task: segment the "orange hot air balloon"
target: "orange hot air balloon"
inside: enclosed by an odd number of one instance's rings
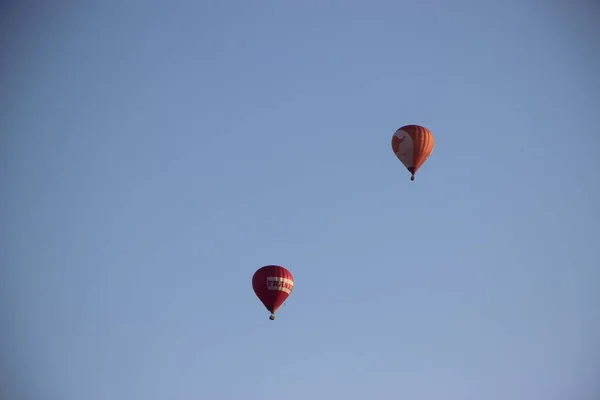
[[[434,138],[431,132],[425,127],[418,125],[407,125],[398,129],[394,134],[392,138],[392,148],[395,154],[411,174],[411,181],[414,181],[416,172],[430,156],[434,146]]]

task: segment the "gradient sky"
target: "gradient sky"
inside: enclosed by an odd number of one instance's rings
[[[1,222],[1,389],[9,400],[266,400],[276,399],[555,400],[592,399],[600,360],[599,283],[600,125],[600,33],[598,8],[580,0],[568,7],[516,0],[500,2],[430,1],[123,1],[118,4],[100,0],[68,5],[3,6],[0,41]],[[251,289],[251,274],[264,264],[283,264],[295,274],[296,289],[273,323]],[[423,124],[435,133],[436,148],[413,182],[390,148],[393,131],[404,124]]]

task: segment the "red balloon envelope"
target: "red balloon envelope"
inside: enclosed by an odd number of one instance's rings
[[[276,312],[292,292],[294,285],[294,278],[290,271],[281,266],[273,265],[270,265],[259,268],[254,274],[252,280],[253,289],[256,295],[271,314],[270,319],[274,321]]]

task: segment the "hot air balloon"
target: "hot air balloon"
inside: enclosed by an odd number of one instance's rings
[[[411,174],[411,181],[415,181],[415,175],[417,171],[429,157],[434,147],[434,138],[431,132],[425,127],[418,125],[407,125],[398,129],[394,134],[392,138],[392,148],[397,158],[401,161]]]
[[[269,265],[259,268],[254,274],[252,280],[253,289],[256,295],[270,313],[270,320],[274,320],[278,309],[285,301],[292,292],[294,285],[294,278],[290,271],[283,267],[275,265]]]

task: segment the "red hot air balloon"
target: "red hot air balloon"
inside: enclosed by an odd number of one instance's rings
[[[417,125],[407,125],[398,129],[394,134],[392,138],[392,148],[396,156],[408,170],[411,174],[411,180],[415,180],[415,175],[417,171],[429,157],[434,147],[434,138],[432,133],[425,127]]]
[[[273,265],[270,265],[259,268],[254,274],[252,280],[253,289],[256,295],[271,314],[270,319],[274,321],[276,312],[292,292],[294,285],[294,278],[290,271],[281,266]]]

